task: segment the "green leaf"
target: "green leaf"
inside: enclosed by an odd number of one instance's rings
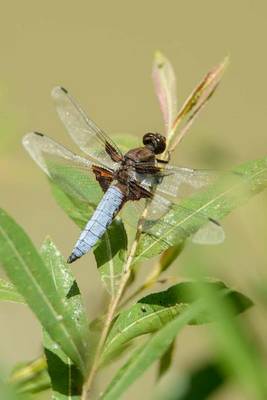
[[[160,379],[170,368],[172,363],[174,351],[175,349],[175,340],[173,340],[169,347],[161,357],[159,361],[158,375],[157,378]]]
[[[81,395],[83,382],[83,378],[80,372],[77,367],[73,364],[71,360],[49,336],[47,333],[44,333],[44,338],[45,354],[47,359],[48,367],[48,371],[51,381],[53,392],[53,399],[58,400],[77,400],[81,399]]]
[[[176,205],[160,220],[160,224],[154,224],[150,234],[143,234],[136,253],[135,262],[143,261],[161,253],[170,247],[177,245],[196,232],[206,223],[205,218],[211,218],[215,220],[220,220],[236,208],[243,204],[253,196],[265,189],[267,185],[267,157],[262,159],[248,162],[235,169],[232,174],[226,176],[222,176],[218,181],[211,185],[204,191],[184,200],[180,203]]]
[[[62,302],[68,310],[73,319],[78,332],[84,343],[84,347],[87,348],[88,330],[89,323],[83,303],[79,288],[71,270],[70,266],[66,261],[50,238],[47,238],[42,245],[41,252],[42,257],[50,272],[53,277],[54,282],[57,289],[57,292]]]
[[[97,264],[98,269],[100,273],[101,279],[105,287],[112,297],[114,297],[123,272],[123,267],[126,259],[127,253],[127,235],[122,222],[120,219],[116,219],[104,235],[103,239],[98,246],[94,249],[94,253]]]
[[[201,296],[204,307],[214,320],[216,317],[216,323],[209,326],[213,334],[215,341],[215,347],[225,370],[242,385],[248,394],[248,398],[257,399],[267,399],[267,375],[265,365],[265,360],[258,347],[254,337],[246,320],[239,321],[237,318],[233,318],[235,311],[232,304],[227,297],[223,298],[219,296],[214,287],[210,286],[204,286],[200,280],[194,288],[197,296]],[[194,277],[203,276],[204,269],[199,265],[194,270]]]
[[[192,371],[187,373],[184,377],[178,377],[178,378],[174,386],[169,390],[165,390],[163,396],[159,396],[159,400],[161,398],[165,400],[207,400],[209,396],[215,393],[227,381],[227,377],[223,373],[217,364],[210,362],[211,363],[206,363],[200,366],[196,369]]]
[[[159,261],[159,265],[160,273],[165,271],[165,270],[169,268],[179,255],[180,255],[184,248],[184,243],[179,243],[178,245],[168,248],[161,256]]]
[[[6,281],[2,279],[0,279],[0,301],[6,301],[20,303],[25,303],[24,299],[23,298],[17,291],[15,287],[11,283]]]
[[[196,282],[184,282],[173,286],[166,290],[161,292],[151,294],[143,298],[128,309],[121,312],[114,322],[111,330],[107,339],[102,358],[102,362],[106,362],[106,360],[111,358],[121,347],[131,340],[141,335],[152,333],[157,331],[184,311],[189,305],[195,303],[199,298],[195,292]],[[235,309],[236,314],[241,313],[253,304],[247,297],[236,291],[229,290],[223,282],[206,282],[204,286],[211,286],[219,290],[222,296],[230,299]],[[206,312],[198,315],[197,320],[191,320],[189,324],[200,324],[212,321],[211,318]]]
[[[51,270],[43,261],[39,254],[26,234],[5,211],[0,210],[0,260],[10,280],[21,294],[44,328],[53,339],[81,370],[84,374],[86,373],[88,348],[75,322],[68,306],[62,299],[57,289]]]
[[[82,302],[80,291],[69,266],[61,255],[56,247],[49,238],[43,244],[41,252],[42,256],[52,273],[61,300],[66,304],[77,328],[86,345],[89,328],[89,323]],[[80,399],[82,388],[83,377],[77,367],[73,364],[71,360],[51,338],[48,333],[44,332],[44,344],[48,367],[48,371],[51,379],[53,391],[53,395],[55,399],[76,399]]]
[[[124,392],[138,377],[142,375],[151,364],[162,356],[171,344],[174,339],[181,329],[185,326],[201,312],[203,305],[197,302],[191,305],[179,315],[167,324],[148,340],[145,344],[141,346],[132,354],[127,362],[120,368],[102,396],[101,399],[106,400],[117,400]]]

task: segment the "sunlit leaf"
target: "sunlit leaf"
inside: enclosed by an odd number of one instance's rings
[[[206,222],[205,218],[211,218],[214,220],[220,220],[236,208],[242,205],[252,197],[266,188],[267,184],[267,158],[263,158],[255,161],[250,161],[235,169],[233,173],[222,177],[216,182],[208,186],[206,190],[188,198],[176,205],[160,220],[159,224],[155,223],[149,233],[143,234],[136,253],[135,262],[139,262],[150,258],[161,253],[170,247],[184,242],[184,240],[199,230]]]
[[[169,305],[176,296],[178,291],[180,297],[184,297],[184,301],[188,303],[180,313],[164,324],[146,343],[142,345],[133,353],[125,364],[120,368],[102,396],[106,400],[112,400],[120,397],[123,393],[138,377],[142,375],[151,364],[158,359],[163,356],[177,335],[184,326],[189,324],[193,321],[197,322],[201,321],[212,320],[217,322],[217,316],[214,312],[209,313],[209,309],[198,292],[195,291],[200,282],[187,282],[184,287],[177,285],[162,293],[157,293],[147,296],[145,307],[147,309],[148,305],[158,305],[160,298],[162,294],[161,304],[169,300]],[[239,293],[229,290],[222,282],[201,282],[202,288],[211,288],[223,304],[227,300],[233,307],[234,312],[232,316],[236,313],[238,313],[251,305],[251,301]]]
[[[5,211],[0,210],[0,261],[4,268],[10,280],[18,290],[50,336],[60,345],[63,350],[81,370],[84,374],[86,370],[88,348],[75,322],[67,304],[63,302],[61,297],[57,290],[52,272],[43,261],[30,240],[26,234]]]
[[[155,55],[152,71],[152,76],[154,83],[156,95],[157,95],[162,113],[165,125],[165,132],[168,136],[172,127],[175,118],[177,113],[177,105],[176,84],[176,80],[174,71],[170,62],[164,55],[159,52],[158,51]]]
[[[191,304],[197,301],[200,298],[192,293],[196,283],[192,282],[184,282],[175,285],[164,291],[151,294],[143,298],[126,310],[123,310],[115,320],[106,342],[102,358],[103,362],[112,357],[113,353],[117,353],[119,348],[131,340],[144,334],[156,332],[177,316],[181,314]],[[230,290],[223,282],[208,282],[204,285],[211,285],[218,289],[223,297],[225,296],[231,300],[237,314],[242,312],[251,306],[252,302],[245,296],[239,292]],[[201,313],[196,320],[191,320],[189,324],[200,324],[211,321],[211,317],[206,313]]]
[[[197,302],[187,308],[175,318],[165,325],[143,345],[142,345],[131,355],[129,359],[118,371],[101,397],[101,399],[108,400],[117,400],[134,381],[144,373],[151,364],[163,355],[181,329],[187,325],[192,319],[196,318],[202,309],[202,305]]]
[[[24,299],[23,298],[18,292],[15,287],[11,283],[6,281],[2,279],[0,279],[0,301],[6,301],[20,303],[25,303]]]
[[[87,347],[88,331],[89,324],[82,301],[80,292],[77,283],[72,274],[69,264],[67,264],[51,240],[47,239],[43,244],[41,254],[46,264],[49,268],[54,278],[58,293],[62,301],[66,304],[79,331],[80,335],[84,340],[84,346]],[[48,367],[48,371],[51,379],[53,391],[53,396],[57,399],[75,400],[80,398],[82,387],[82,375],[78,369],[71,360],[51,338],[48,333],[44,332],[44,344]]]

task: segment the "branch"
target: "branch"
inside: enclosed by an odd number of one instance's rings
[[[122,277],[116,294],[110,301],[104,325],[99,342],[97,348],[93,364],[87,380],[84,385],[83,389],[82,400],[86,400],[89,394],[96,374],[98,369],[102,351],[110,329],[112,321],[116,313],[118,306],[123,294],[131,274],[131,267],[137,248],[139,241],[141,237],[143,225],[145,221],[147,214],[148,208],[148,204],[147,204],[140,218],[137,228],[136,234],[124,267]]]

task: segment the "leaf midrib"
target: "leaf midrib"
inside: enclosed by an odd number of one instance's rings
[[[193,213],[186,217],[181,221],[170,228],[163,237],[157,239],[151,244],[142,251],[135,260],[134,262],[136,263],[138,259],[142,257],[142,255],[146,253],[158,243],[162,241],[165,237],[175,229],[185,222],[189,219],[196,215],[216,201],[218,200],[222,197],[234,190],[239,186],[242,186],[242,183],[237,183],[237,184],[233,186],[227,190],[221,193],[208,202],[206,203],[198,209],[193,211]],[[265,172],[267,168],[265,168],[250,177],[249,180],[250,180]]]
[[[164,313],[168,313],[180,306],[181,306],[186,303],[179,303],[175,305],[155,311],[152,313],[146,315],[137,320],[133,321],[132,323],[128,325],[123,329],[118,332],[111,340],[112,341],[108,342],[103,354],[104,357],[105,353],[108,353],[108,350],[117,339],[120,335],[125,335],[128,330],[132,328],[135,324],[138,324],[143,323],[144,320],[151,318],[155,316],[159,316],[159,314]]]
[[[42,298],[47,305],[51,312],[52,316],[56,322],[57,325],[60,326],[64,335],[69,341],[72,345],[73,349],[78,356],[79,361],[81,366],[84,366],[84,363],[76,344],[75,343],[72,338],[69,334],[68,331],[62,321],[58,321],[57,314],[49,301],[47,301],[47,298],[43,292],[41,287],[40,287],[32,274],[32,273],[27,267],[27,265],[17,249],[14,245],[12,240],[9,236],[8,233],[0,226],[0,232],[2,233],[3,237],[5,237],[9,245],[13,250],[18,259],[23,267],[26,273],[29,277],[33,284],[36,288]]]

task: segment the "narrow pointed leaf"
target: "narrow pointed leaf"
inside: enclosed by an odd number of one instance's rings
[[[170,132],[172,126],[177,112],[176,80],[174,71],[171,64],[167,58],[158,51],[155,55],[152,72],[152,76],[154,84],[156,94],[158,98],[164,121],[166,135]]]
[[[0,210],[0,262],[3,266],[10,280],[21,294],[44,328],[48,332],[55,342],[59,344],[64,351],[81,370],[85,374],[87,359],[87,347],[85,347],[84,342],[68,307],[62,300],[57,290],[51,271],[43,261],[41,257],[26,234],[5,211]]]
[[[176,205],[160,220],[160,224],[155,224],[150,234],[143,234],[136,253],[135,262],[141,262],[161,253],[170,247],[177,245],[199,230],[205,223],[205,217],[215,220],[220,220],[236,208],[242,205],[252,197],[265,189],[267,185],[267,156],[266,158],[248,162],[234,169],[233,173],[222,177],[212,185],[208,186],[206,190],[188,198]]]
[[[165,270],[169,268],[179,255],[180,255],[184,248],[184,243],[179,243],[178,245],[168,248],[161,256],[159,261],[159,265],[160,273],[165,271]]]
[[[191,294],[196,284],[195,282],[184,282],[175,285],[164,291],[151,294],[143,298],[133,305],[128,309],[121,312],[114,322],[108,337],[106,343],[102,357],[102,362],[104,362],[118,352],[118,350],[131,340],[139,336],[150,333],[156,332],[176,317],[182,313],[193,303],[197,301],[199,297]],[[205,285],[214,287],[218,289],[223,297],[229,298],[232,302],[236,313],[241,313],[251,306],[252,302],[245,296],[239,292],[230,290],[223,282],[207,282]],[[198,314],[198,319],[189,321],[192,324],[200,324],[211,321],[210,316],[206,313]]]
[[[181,329],[184,327],[202,311],[202,304],[197,302],[191,305],[175,318],[167,324],[148,340],[145,344],[141,346],[131,355],[129,359],[119,370],[114,377],[101,397],[102,400],[117,400],[133,382],[137,379],[158,359],[163,355]]]
[[[49,376],[50,376],[53,394],[53,399],[58,400],[80,400],[81,396],[83,380],[81,373],[71,360],[49,336],[47,333],[44,333],[44,338],[45,354],[47,359]]]
[[[0,301],[6,301],[20,303],[25,303],[25,302],[22,296],[19,294],[14,285],[13,285],[9,282],[6,281],[2,279],[0,279]]]
[[[83,303],[80,291],[72,272],[70,266],[66,261],[50,238],[47,238],[44,242],[41,248],[41,255],[50,272],[53,277],[57,292],[62,302],[68,310],[82,339],[84,348],[85,350],[88,346],[88,329],[89,323]]]
[[[86,348],[88,339],[89,325],[78,286],[72,274],[69,264],[67,264],[51,240],[47,238],[42,247],[41,254],[46,264],[51,269],[59,295],[68,308],[84,342],[84,347]],[[80,399],[83,379],[79,369],[75,366],[71,360],[51,338],[48,333],[44,332],[44,344],[48,367],[48,371],[51,379],[53,391],[53,397],[58,400],[76,400]]]
[[[142,345],[132,354],[128,360],[117,373],[108,386],[102,397],[105,400],[112,400],[120,397],[129,386],[150,367],[153,362],[163,356],[177,335],[183,327],[195,321],[199,321],[208,320],[217,322],[217,315],[213,312],[213,308],[208,307],[197,290],[200,283],[198,281],[194,282],[186,283],[187,287],[180,292],[184,292],[185,300],[189,301],[191,298],[191,303],[180,313],[167,323],[162,326],[146,343]],[[222,282],[201,282],[201,287],[208,292],[211,291],[216,294],[216,297],[221,304],[230,303],[233,311],[232,318],[236,313],[245,309],[251,305],[251,301],[239,293],[228,290]],[[176,287],[172,288],[165,292],[166,297],[170,302],[177,294],[177,289],[180,285],[176,285]],[[157,300],[159,293],[147,296],[153,305]]]
[[[177,377],[178,378],[173,386],[170,390],[165,391],[163,396],[159,396],[159,399],[170,400],[192,400],[196,399],[201,400],[206,400],[213,394],[223,386],[227,381],[227,377],[222,371],[216,363],[209,362],[202,365],[192,371],[187,372],[185,376]]]
[[[186,100],[178,114],[174,120],[173,125],[170,132],[168,143],[172,143],[168,150],[173,151],[175,147],[179,144],[185,135],[192,124],[196,117],[207,102],[211,98],[219,84],[228,63],[228,57],[223,62],[208,72],[204,78],[199,84],[193,91],[187,100]],[[184,127],[180,131],[179,133],[175,134],[177,128],[182,121],[182,120],[188,117]]]
[[[159,364],[157,378],[159,379],[164,375],[167,373],[171,366],[175,349],[175,340],[173,340],[169,347],[161,357],[159,361]]]

